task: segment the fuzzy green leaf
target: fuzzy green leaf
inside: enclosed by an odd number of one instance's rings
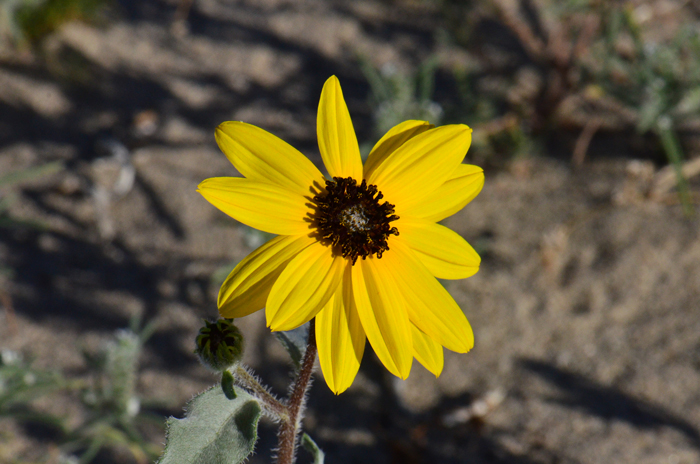
[[[289,354],[296,369],[299,369],[306,349],[308,337],[309,324],[307,323],[293,330],[281,332],[274,332],[274,334]]]
[[[324,452],[323,452],[308,434],[304,433],[302,436],[301,441],[302,446],[313,456],[313,464],[324,464],[325,456]]]
[[[236,399],[228,400],[221,387],[217,385],[190,400],[186,408],[186,417],[182,419],[168,418],[167,445],[158,464],[237,464],[243,462],[252,452],[257,439],[257,427],[262,411],[257,401],[243,390],[236,388]]]

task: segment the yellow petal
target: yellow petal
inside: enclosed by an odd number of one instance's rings
[[[452,351],[461,352],[467,352],[472,348],[474,342],[472,329],[464,313],[445,289],[404,243],[399,240],[391,240],[391,254],[395,256],[393,266],[395,270],[394,275],[398,282],[401,291],[409,303],[407,308],[409,318],[417,327],[434,340]]]
[[[411,138],[435,127],[426,121],[412,120],[407,120],[395,126],[386,133],[375,145],[372,149],[364,165],[364,178],[369,178],[375,169],[392,153]]]
[[[480,263],[480,257],[472,247],[458,234],[446,227],[432,222],[415,220],[410,221],[401,219],[394,224],[398,229],[400,234],[397,239],[403,242],[411,248],[416,256],[428,269],[435,277],[443,279],[460,279],[470,277],[478,271]]]
[[[482,168],[472,165],[460,164],[447,181],[412,207],[404,209],[404,216],[413,216],[436,222],[440,221],[456,213],[478,195],[484,184],[484,176]]]
[[[447,125],[428,130],[410,139],[389,155],[372,173],[368,179],[368,183],[377,185],[388,201],[396,206],[396,212],[400,216],[449,179],[464,157],[471,142],[471,129],[464,125]]]
[[[411,323],[414,354],[415,357],[425,368],[438,377],[442,371],[444,366],[444,356],[442,346],[429,337],[413,324]]]
[[[316,337],[320,364],[328,386],[336,395],[349,388],[357,374],[363,356],[366,339],[352,295],[351,266],[348,262],[344,270],[344,277],[341,285],[330,300],[316,316]]]
[[[320,152],[327,170],[331,177],[351,177],[357,180],[362,180],[362,163],[357,140],[352,122],[337,77],[331,76],[324,85],[319,104],[317,120],[317,134]]]
[[[223,122],[217,127],[215,135],[217,143],[222,151],[241,174],[249,179],[262,182],[273,183],[287,188],[300,195],[310,195],[312,184],[317,183],[323,185],[324,177],[310,160],[290,145],[267,131],[252,125],[236,121]]]
[[[406,310],[406,303],[391,275],[397,269],[392,269],[386,259],[390,252],[385,252],[382,260],[371,257],[364,260],[359,260],[352,268],[352,276],[353,294],[362,325],[368,339],[378,357],[389,371],[404,380],[409,374],[413,356],[410,325]]]
[[[309,216],[311,211],[305,198],[283,187],[242,178],[225,177],[205,179],[198,187],[198,191],[208,201],[223,212],[237,220],[256,229],[279,235],[297,235],[309,233],[311,224]]]
[[[271,290],[267,303],[266,311],[267,325],[274,331],[282,331],[291,330],[307,322],[312,318],[326,305],[338,288],[343,275],[343,270],[346,260],[339,256],[332,256],[331,249],[315,241],[289,262],[278,278]]]
[[[315,240],[305,235],[299,236],[279,236],[272,239],[251,253],[236,266],[223,283],[218,296],[218,305],[220,315],[225,318],[239,318],[250,314],[264,307],[272,286],[289,261],[302,250],[310,245]]]

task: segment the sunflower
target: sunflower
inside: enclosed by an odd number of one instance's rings
[[[197,188],[204,198],[229,216],[256,229],[278,235],[241,261],[223,283],[217,300],[221,317],[239,319],[265,307],[267,324],[274,332],[294,329],[314,318],[320,365],[329,388],[337,394],[347,389],[356,377],[367,338],[379,359],[391,373],[403,379],[408,377],[414,357],[437,377],[444,368],[443,347],[462,354],[473,347],[473,332],[462,310],[437,279],[462,279],[477,273],[481,258],[462,237],[437,222],[459,211],[479,193],[484,181],[482,168],[461,163],[471,143],[471,129],[463,124],[436,127],[424,121],[408,120],[394,127],[376,143],[363,166],[353,125],[337,78],[333,76],[324,84],[318,110],[317,131],[320,153],[331,179],[327,179],[308,158],[279,138],[255,126],[240,122],[224,122],[216,129],[216,140],[221,150],[244,177],[207,178]]]

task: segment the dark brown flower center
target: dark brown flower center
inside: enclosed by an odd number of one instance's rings
[[[383,196],[374,185],[368,185],[364,179],[359,186],[354,178],[334,177],[332,181],[326,181],[326,191],[314,197],[317,207],[315,222],[322,239],[330,241],[334,247],[338,247],[343,257],[352,259],[354,265],[358,257],[364,258],[376,254],[377,258],[381,258],[383,252],[389,249],[387,242],[389,235],[400,235],[396,227],[391,227],[389,223],[400,218],[394,214],[394,205],[387,202],[379,203]]]

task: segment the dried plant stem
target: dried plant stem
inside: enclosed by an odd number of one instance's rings
[[[176,10],[174,18],[174,22],[185,22],[189,15],[193,2],[193,0],[181,0]]]
[[[309,387],[317,352],[315,336],[315,320],[312,319],[310,325],[307,345],[301,367],[293,384],[287,404],[288,419],[281,424],[279,432],[277,456],[277,464],[293,464],[295,461],[300,425],[305,405],[307,391]]]
[[[589,120],[584,127],[576,142],[572,156],[572,163],[577,168],[581,167],[585,159],[588,148],[593,137],[601,126],[601,120],[594,118]]]
[[[530,27],[515,10],[512,4],[504,0],[499,0],[494,2],[500,14],[503,21],[515,34],[520,40],[526,51],[536,60],[541,60],[545,55],[546,46],[539,37],[535,35]]]

